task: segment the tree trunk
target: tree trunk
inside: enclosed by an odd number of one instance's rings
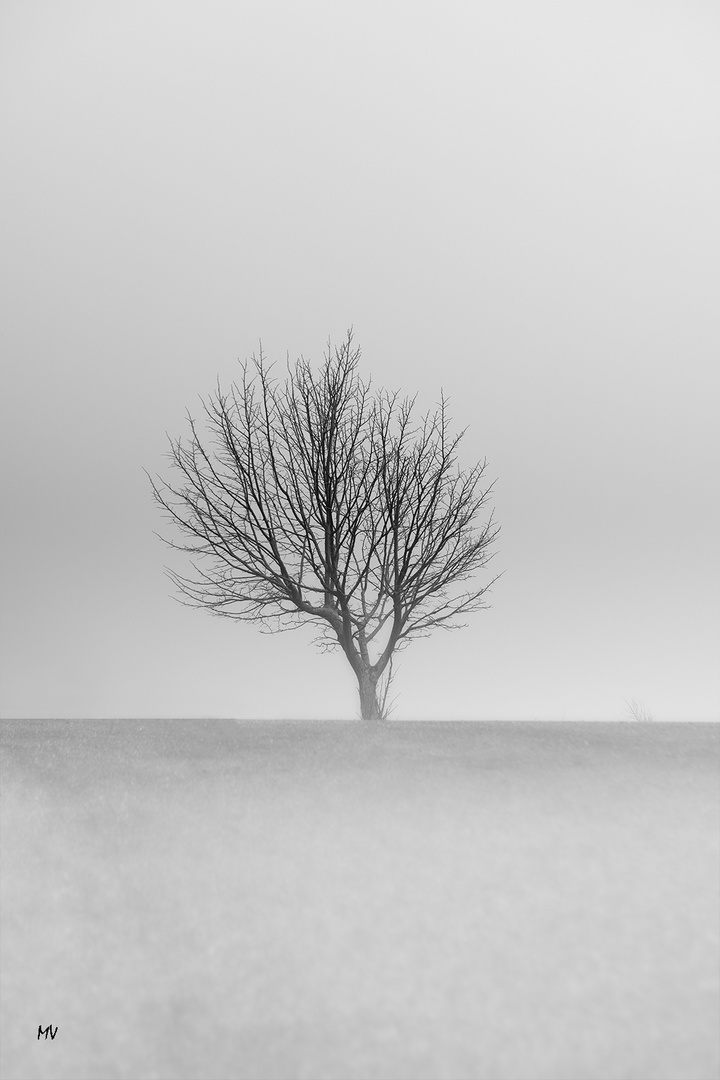
[[[368,671],[364,671],[357,675],[358,679],[361,710],[361,716],[363,720],[378,722],[383,720],[377,696],[377,682]]]

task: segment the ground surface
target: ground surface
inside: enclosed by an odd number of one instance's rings
[[[351,723],[119,722],[5,722],[2,726],[2,1079],[253,1080],[396,1080],[715,1080],[719,1073],[719,725],[558,723],[392,724],[382,730]],[[58,1026],[55,1039],[37,1039],[38,1024]]]

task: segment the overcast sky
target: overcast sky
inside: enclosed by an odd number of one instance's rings
[[[353,676],[343,657],[318,654],[308,630],[276,637],[178,605],[162,567],[183,568],[152,534],[162,527],[142,469],[164,472],[165,435],[184,432],[184,413],[262,344],[270,359],[321,358],[328,336],[339,342],[351,324],[375,385],[418,393],[423,408],[447,393],[456,428],[468,426],[462,461],[488,457],[500,525],[492,609],[470,617],[468,628],[414,643],[401,655],[396,718],[622,719],[627,698],[641,699],[658,719],[718,719],[720,634],[718,455],[720,236],[720,8],[717,3],[433,2],[52,2],[6,1],[0,10],[0,89],[2,116],[2,715],[21,717],[192,716],[353,718],[358,712]]]

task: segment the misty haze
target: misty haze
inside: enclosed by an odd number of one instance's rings
[[[720,1078],[720,506],[718,499],[720,357],[720,8],[700,0],[643,3],[292,2],[7,0],[0,11],[0,128],[3,142],[2,267],[0,758],[0,1077],[15,1080],[711,1080]]]

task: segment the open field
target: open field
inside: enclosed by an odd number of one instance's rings
[[[720,1072],[720,724],[394,723],[381,728],[354,723],[191,721],[5,721],[2,729],[2,1080],[194,1080],[321,1080],[424,1080],[716,1080]],[[37,1040],[38,1024],[58,1026],[56,1038]]]

